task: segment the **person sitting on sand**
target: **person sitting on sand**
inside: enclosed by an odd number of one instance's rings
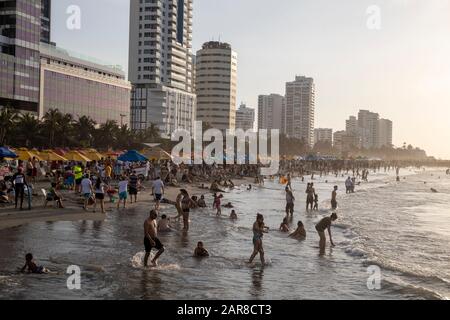
[[[288,223],[288,219],[286,218],[284,218],[282,224],[281,222],[279,230],[284,233],[290,232],[290,229]]]
[[[206,208],[207,206],[206,204],[204,195],[201,195],[200,199],[197,202],[198,207],[201,208]]]
[[[226,203],[228,204],[223,205],[224,208],[230,208],[228,209],[233,208],[234,208],[234,207],[231,202]]]
[[[290,235],[288,236],[293,239],[302,240],[306,238],[306,231],[302,222],[301,220],[300,222],[299,220],[297,229]]]
[[[201,258],[205,257],[209,257],[210,256],[208,251],[204,247],[204,245],[202,241],[198,242],[197,246],[194,251],[194,257]]]
[[[235,210],[232,210],[230,215],[230,219],[233,220],[237,220],[238,218],[237,214],[236,214]]]
[[[22,274],[27,268],[27,272],[29,273],[38,274],[42,274],[49,273],[49,270],[45,268],[42,266],[37,266],[33,260],[33,256],[31,253],[27,253],[25,257],[25,264],[21,269]]]
[[[49,201],[56,201],[58,209],[59,208],[64,208],[63,204],[62,203],[62,196],[57,192],[56,187],[56,183],[52,182],[54,183],[51,183],[51,187],[48,192],[44,203],[44,207],[45,209]]]
[[[162,214],[161,219],[158,223],[157,228],[158,232],[168,232],[172,231],[170,224],[170,219],[166,216],[168,215],[163,215]]]

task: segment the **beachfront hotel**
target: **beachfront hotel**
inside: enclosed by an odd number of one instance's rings
[[[197,52],[196,59],[196,82],[197,104],[197,120],[208,124],[215,129],[224,130],[228,129],[233,130],[236,128],[236,104],[237,82],[237,53],[233,51],[231,45],[220,42],[212,41],[203,44],[202,49]]]
[[[277,129],[284,134],[285,130],[285,97],[281,95],[277,94],[272,94],[268,95],[260,95],[258,98],[258,129]]]
[[[21,112],[29,112],[41,118],[50,109],[58,109],[64,113],[70,113],[76,118],[80,116],[89,116],[99,124],[111,119],[123,124],[127,124],[130,118],[129,113],[131,85],[125,79],[125,74],[117,67],[111,67],[106,64],[57,47],[51,41],[50,36],[51,14],[51,0],[17,0],[15,1],[0,1],[0,44],[1,48],[0,59],[0,106],[9,106]]]
[[[193,90],[192,31],[193,7],[193,0],[130,0],[129,74],[129,79],[133,86],[131,97],[131,128],[137,130],[144,130],[152,124],[157,125],[163,136],[169,137],[175,129],[184,129],[192,132],[195,118],[195,109],[196,97]]]
[[[286,83],[286,109],[285,113],[286,121],[285,120],[286,126],[285,132],[288,137],[304,140],[311,148],[314,142],[314,131],[315,109],[315,87],[313,78],[301,76],[296,76],[294,81]]]

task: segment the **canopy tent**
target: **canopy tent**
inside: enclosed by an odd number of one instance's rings
[[[46,151],[39,152],[39,154],[38,156],[45,161],[68,161],[66,158],[59,155],[51,150],[44,150]]]
[[[150,149],[143,152],[143,155],[149,159],[152,160],[171,160],[172,158],[172,156],[167,152],[162,149],[163,148],[158,147],[154,147]]]
[[[148,158],[138,152],[139,151],[134,150],[130,150],[123,154],[119,157],[118,158],[119,161],[128,162],[143,162],[148,160]]]
[[[0,158],[17,158],[17,154],[12,151],[9,149],[5,147],[0,147]]]
[[[18,156],[18,160],[24,161],[28,161],[30,159],[36,158],[36,160],[40,161],[44,160],[39,156],[38,152],[29,151],[29,150],[25,148],[22,148],[15,151]]]
[[[77,151],[70,151],[65,154],[64,157],[69,160],[74,161],[86,163],[87,162],[91,162],[92,160]]]

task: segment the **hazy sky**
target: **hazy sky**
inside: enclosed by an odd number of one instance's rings
[[[336,130],[342,130],[349,115],[355,115],[362,108],[378,112],[381,117],[391,119],[394,123],[394,144],[400,146],[405,142],[425,148],[430,155],[450,159],[450,0],[269,0],[194,0],[194,51],[198,50],[203,42],[220,39],[231,44],[238,53],[238,101],[243,101],[252,107],[256,107],[258,94],[278,93],[284,94],[285,82],[293,80],[296,74],[314,77],[316,85],[316,127],[330,127]],[[127,68],[128,53],[129,0],[58,0],[53,2],[52,40],[59,45]],[[67,7],[74,4],[81,8],[81,30],[66,29]],[[366,26],[369,15],[365,12],[373,4],[381,9],[381,30],[371,30]]]

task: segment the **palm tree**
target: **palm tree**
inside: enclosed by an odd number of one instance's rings
[[[81,145],[85,147],[89,147],[92,146],[93,142],[93,138],[95,130],[96,123],[93,119],[88,116],[83,116],[78,118],[78,119],[74,124],[74,132],[75,130],[74,136],[80,144]]]
[[[115,144],[116,134],[119,130],[119,127],[116,121],[110,120],[109,119],[106,123],[102,124],[98,130],[96,130],[96,134],[95,138],[96,142],[96,146],[104,147],[108,149],[114,146]]]
[[[49,141],[49,145],[52,149],[53,148],[55,144],[55,136],[58,131],[58,127],[60,123],[62,116],[61,112],[57,109],[51,109],[44,115],[43,120],[43,127],[44,131],[48,134]]]
[[[57,129],[60,144],[63,148],[67,147],[68,143],[75,140],[73,137],[73,124],[74,120],[72,115],[70,114],[65,114],[60,116],[59,122],[58,131]]]
[[[21,115],[19,120],[17,124],[17,134],[21,139],[25,146],[25,147],[29,148],[36,147],[40,135],[39,132],[41,128],[40,125],[40,121],[33,115],[29,113],[26,113]]]
[[[135,136],[128,127],[127,124],[116,130],[116,134],[115,145],[117,148],[124,149],[130,149],[130,147],[134,147],[136,143],[135,142]]]
[[[19,118],[18,112],[8,106],[7,106],[0,111],[0,145],[5,145],[7,140],[8,139],[10,134],[13,130],[15,125]]]

